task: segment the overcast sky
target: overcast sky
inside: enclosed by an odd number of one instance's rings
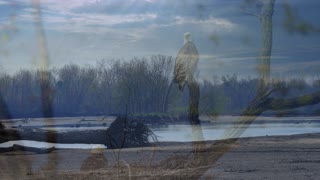
[[[243,0],[41,0],[41,7],[42,21],[49,54],[49,67],[60,67],[66,64],[93,65],[99,60],[123,59],[127,60],[133,57],[146,57],[159,54],[175,57],[178,51],[183,45],[183,36],[184,32],[190,32],[201,56],[200,55],[199,67],[200,77],[209,79],[214,75],[237,74],[241,76],[256,76],[257,58],[260,46],[260,24],[257,18],[245,14],[240,11],[243,6]],[[30,0],[0,0],[0,63],[2,70],[9,73],[26,68],[35,68],[39,57],[38,43],[35,28],[34,10]],[[311,33],[307,35],[293,34],[288,33],[283,27],[284,15],[283,0],[276,0],[274,18],[274,38],[272,60],[272,75],[283,76],[291,75],[304,77],[308,75],[319,76],[320,63],[319,59],[320,49],[320,33]],[[320,28],[320,0],[288,0],[299,20],[307,21]],[[255,12],[254,7],[248,10]]]

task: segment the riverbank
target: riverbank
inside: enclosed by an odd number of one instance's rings
[[[159,179],[195,179],[199,178],[218,179],[316,179],[320,177],[320,139],[320,133],[315,134],[309,134],[285,136],[271,136],[248,138],[243,138],[231,143],[227,141],[205,141],[206,148],[202,148],[197,154],[193,153],[194,144],[185,142],[183,143],[172,142],[164,143],[158,143],[151,147],[116,150],[107,150],[103,149],[89,150],[56,150],[48,154],[37,154],[30,152],[17,151],[11,152],[1,153],[0,156],[1,171],[0,175],[1,179],[120,179]]]

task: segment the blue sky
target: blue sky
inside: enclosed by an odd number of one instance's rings
[[[199,69],[199,77],[209,79],[214,75],[237,74],[241,76],[256,76],[257,58],[260,46],[260,24],[257,18],[240,12],[244,1],[239,0],[114,0],[41,0],[41,7],[42,20],[49,54],[49,67],[58,67],[71,63],[83,65],[95,65],[97,61],[103,59],[107,61],[113,59],[130,59],[134,57],[148,57],[152,55],[162,54],[175,57],[179,49],[183,44],[183,33],[191,32],[194,42],[198,48],[200,54]],[[3,71],[10,73],[22,68],[35,68],[39,59],[39,51],[35,28],[34,9],[30,0],[0,0],[0,64]],[[320,33],[311,33],[307,35],[289,34],[283,27],[284,14],[283,5],[284,0],[276,0],[274,18],[274,36],[272,66],[272,76],[297,76],[301,77],[318,75],[320,64],[319,58],[320,50]],[[316,0],[290,0],[289,2],[299,18],[320,27],[319,14],[320,2]],[[255,8],[251,8],[250,11],[254,12]]]

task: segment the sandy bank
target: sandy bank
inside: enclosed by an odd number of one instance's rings
[[[193,153],[193,143],[159,143],[152,147],[115,150],[103,150],[99,151],[81,150],[57,150],[47,154],[38,154],[20,151],[1,153],[0,158],[1,169],[0,174],[1,179],[200,179],[271,179],[320,179],[320,133],[316,134],[310,134],[286,136],[259,137],[253,138],[242,138],[233,143],[229,144],[226,142],[206,141],[205,144],[198,153]]]

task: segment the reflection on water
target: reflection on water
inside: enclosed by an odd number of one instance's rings
[[[264,125],[258,124],[253,124],[240,136],[243,137],[269,136],[276,135],[291,135],[295,134],[314,133],[320,132],[320,124],[319,123],[315,124],[262,124]],[[160,142],[165,141],[171,141],[186,142],[191,140],[192,136],[191,132],[192,132],[191,126],[187,125],[170,125],[166,128],[159,128],[154,130],[155,134],[157,135]],[[203,134],[205,140],[214,140],[221,139],[225,131],[231,125],[218,125],[206,124],[202,126]]]

